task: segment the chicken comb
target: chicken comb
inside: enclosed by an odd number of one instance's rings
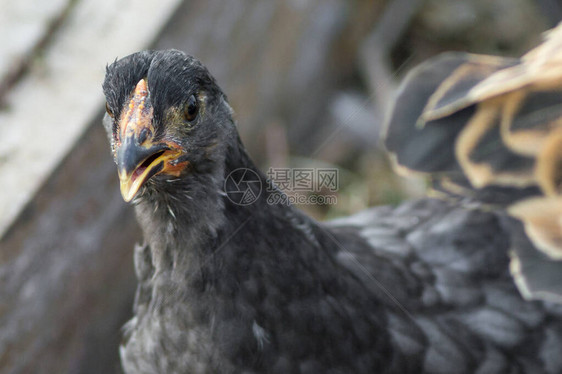
[[[555,299],[562,302],[562,282],[552,281],[558,276],[548,277],[544,270],[562,272],[562,23],[545,34],[544,42],[520,58],[509,58],[461,53],[447,53],[432,59],[413,69],[404,80],[386,122],[385,145],[398,172],[402,174],[419,173],[429,175],[436,189],[454,196],[465,196],[503,209],[522,223],[528,241],[514,240],[511,271],[522,294],[528,299]]]

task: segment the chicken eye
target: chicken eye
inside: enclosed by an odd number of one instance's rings
[[[112,118],[114,118],[114,114],[110,107],[108,103],[106,101],[105,110],[106,108],[106,113]]]
[[[184,115],[186,120],[190,122],[196,119],[198,113],[199,107],[197,99],[195,95],[191,95],[188,100],[185,106],[184,111]]]

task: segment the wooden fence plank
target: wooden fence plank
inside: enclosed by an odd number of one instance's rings
[[[0,238],[9,225],[75,143],[77,139],[84,131],[86,126],[99,110],[103,101],[100,85],[103,79],[105,64],[119,56],[147,47],[179,4],[180,0],[161,0],[157,2],[146,0],[81,0],[63,22],[41,59],[34,61],[29,73],[5,97],[6,109],[0,112],[0,187]]]
[[[52,32],[64,17],[67,11],[75,1],[71,0],[55,0],[39,2],[32,0],[22,0],[18,1],[0,0],[0,33],[3,37],[0,47],[0,96],[6,92],[8,84],[26,66],[36,50],[47,40]]]

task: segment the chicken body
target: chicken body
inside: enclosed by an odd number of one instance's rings
[[[334,222],[318,223],[291,206],[271,203],[269,196],[282,191],[261,191],[268,181],[248,157],[237,133],[226,98],[200,62],[178,51],[140,52],[109,65],[104,86],[109,111],[104,121],[119,170],[123,197],[133,201],[146,243],[135,248],[135,264],[139,283],[132,320],[127,323],[121,355],[125,373],[558,373],[562,371],[562,312],[557,305],[522,300],[509,273],[509,251],[512,244],[530,245],[522,233],[521,224],[499,212],[470,209],[457,204],[425,198],[396,207],[379,207]],[[232,172],[241,168],[253,172],[261,183],[244,184],[257,199],[250,204],[237,204],[225,192],[225,183]]]

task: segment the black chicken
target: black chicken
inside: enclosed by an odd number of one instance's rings
[[[508,208],[509,213],[523,222],[526,235],[531,239],[536,249],[518,239],[518,232],[512,237],[511,270],[520,290],[526,298],[562,301],[562,183],[562,25],[547,33],[545,42],[519,59],[454,53],[444,54],[416,68],[406,79],[398,96],[387,127],[386,144],[399,171],[430,173],[438,189],[484,202],[490,207]]]
[[[132,320],[126,323],[121,355],[125,373],[560,373],[562,369],[562,309],[544,302],[527,302],[519,295],[508,270],[512,220],[492,211],[462,208],[459,204],[430,199],[408,202],[396,208],[379,207],[330,223],[319,223],[289,205],[268,203],[268,196],[279,191],[260,191],[258,183],[244,183],[256,200],[251,204],[236,204],[225,193],[226,176],[240,168],[250,171],[263,186],[267,181],[248,156],[240,140],[225,96],[202,63],[178,50],[138,52],[109,65],[103,87],[108,106],[104,123],[111,141],[125,201],[133,201],[146,243],[135,248],[135,265],[139,283]]]

